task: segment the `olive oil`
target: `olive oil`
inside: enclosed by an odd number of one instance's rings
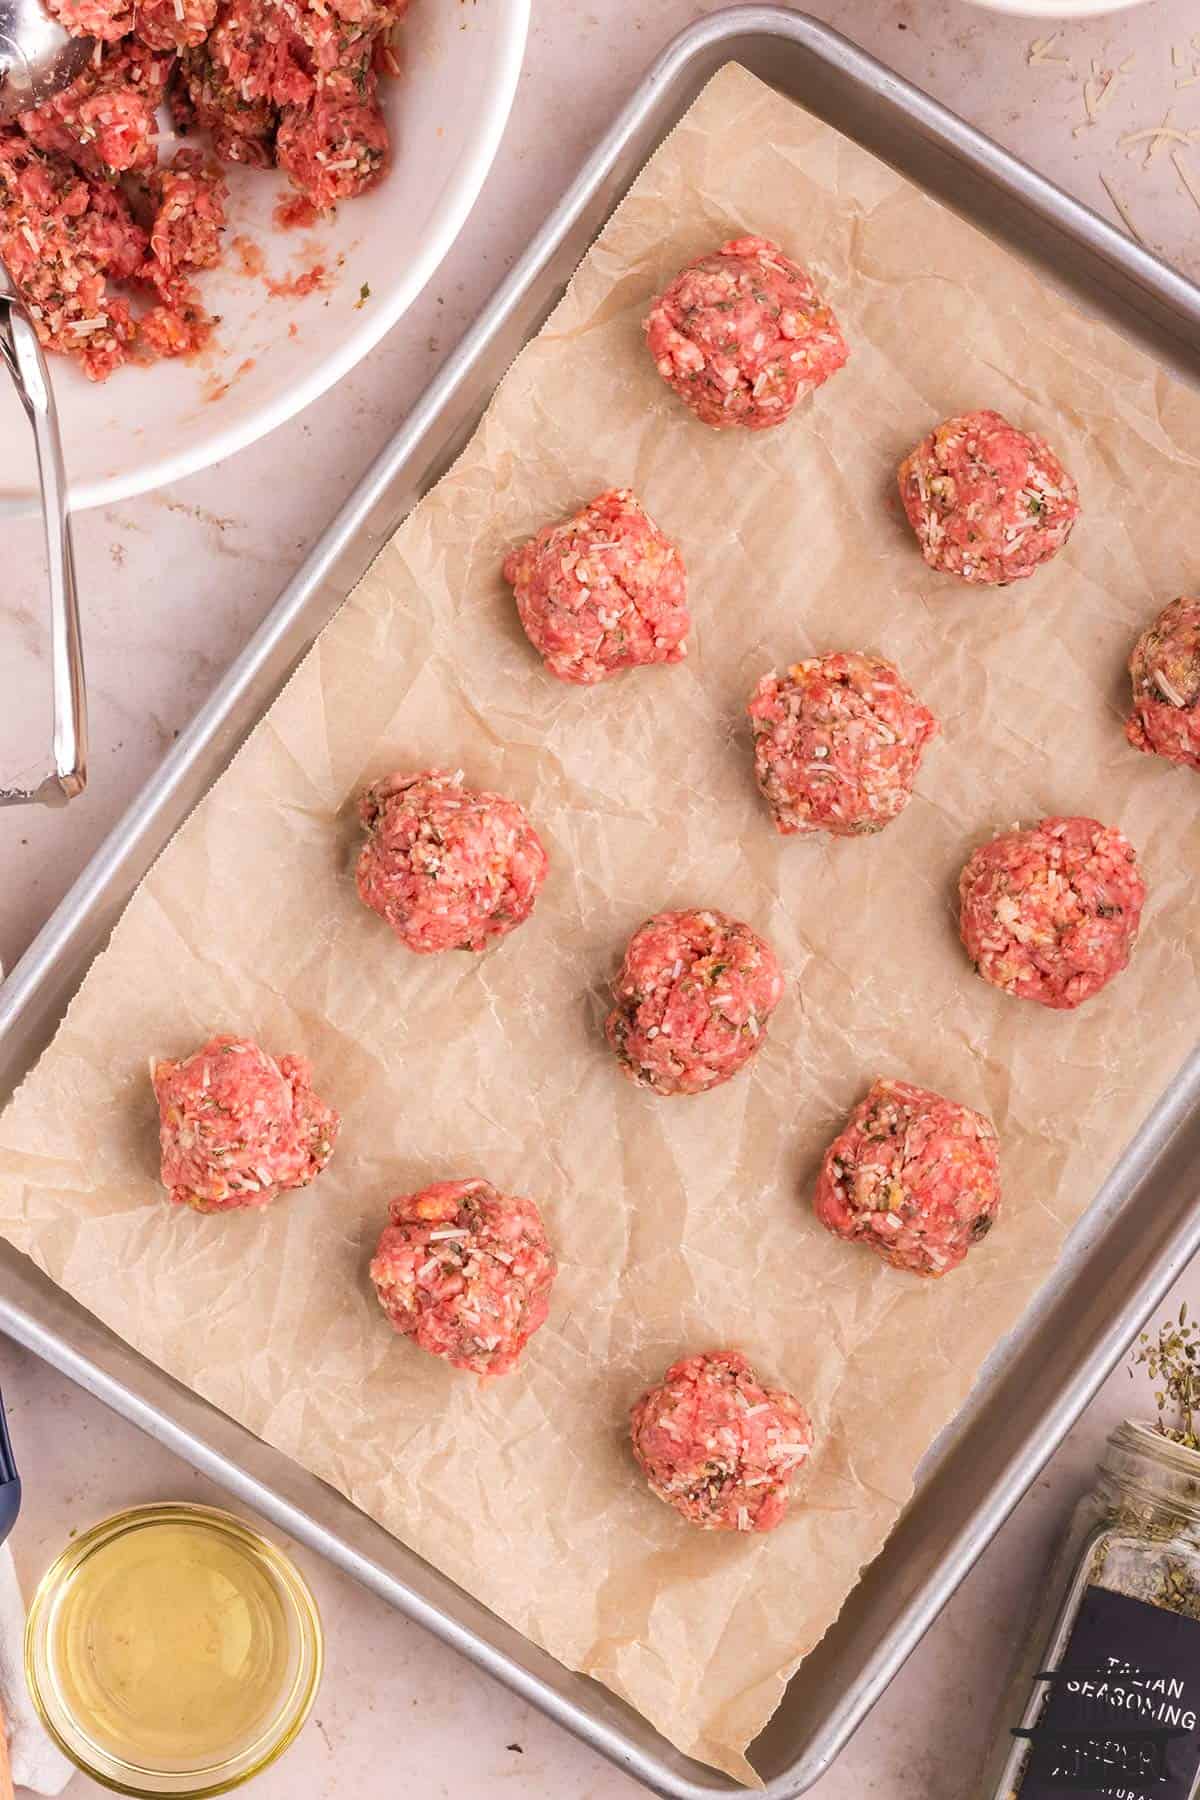
[[[99,1746],[121,1757],[193,1768],[210,1765],[261,1735],[272,1718],[287,1674],[288,1649],[286,1621],[280,1599],[255,1559],[242,1546],[202,1524],[181,1522],[127,1531],[98,1549],[77,1571],[62,1594],[50,1647],[63,1700]]]
[[[31,1608],[27,1653],[33,1694],[54,1735],[76,1762],[121,1791],[137,1794],[199,1794],[223,1791],[264,1765],[294,1736],[311,1703],[320,1669],[320,1639],[314,1603],[295,1570],[267,1543],[230,1516],[203,1507],[139,1508],[92,1530],[58,1560]]]

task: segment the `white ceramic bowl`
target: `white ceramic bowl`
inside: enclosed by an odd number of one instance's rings
[[[511,107],[524,50],[531,0],[415,0],[404,29],[404,75],[381,85],[393,139],[393,165],[378,189],[339,208],[336,218],[309,229],[280,232],[272,222],[273,209],[288,187],[281,173],[230,170],[230,222],[223,265],[200,278],[206,305],[222,318],[216,341],[196,362],[125,368],[97,386],[58,356],[51,359],[73,507],[86,509],[155,488],[229,457],[291,417],[341,377],[397,322],[436,269],[460,231],[493,160]],[[28,430],[4,371],[0,367],[0,515],[26,512],[37,505],[36,472]],[[329,270],[329,286],[304,297],[270,295],[264,277],[287,280],[317,264]],[[263,253],[263,275],[247,274],[231,245],[235,235],[250,239]]]
[[[972,4],[997,12],[1040,19],[1066,21],[1129,10],[1135,6],[1146,4],[1148,0],[967,0]]]

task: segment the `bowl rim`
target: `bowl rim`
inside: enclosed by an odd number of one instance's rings
[[[527,44],[532,0],[499,0],[504,14],[489,71],[489,90],[478,140],[448,185],[436,225],[420,255],[416,257],[384,307],[364,309],[340,345],[308,375],[192,449],[164,456],[99,480],[72,482],[68,474],[68,502],[72,512],[91,510],[158,489],[227,460],[287,422],[342,379],[397,324],[440,266],[462,230],[495,160],[512,109]],[[36,490],[25,507],[18,499],[12,508],[0,504],[0,518],[37,513]]]
[[[1068,23],[1088,18],[1128,11],[1145,4],[1148,0],[967,0],[968,4],[1010,17],[1023,17],[1032,21]]]

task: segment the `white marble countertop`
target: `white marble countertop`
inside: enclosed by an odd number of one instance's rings
[[[514,116],[492,175],[458,245],[404,323],[338,388],[289,425],[233,461],[168,490],[79,518],[76,527],[92,694],[92,778],[86,797],[61,813],[0,813],[0,961],[10,967],[272,602],[306,550],[505,271],[650,59],[676,30],[712,8],[693,0],[534,0],[534,25]],[[1192,276],[1200,276],[1200,211],[1166,155],[1145,169],[1119,147],[1122,133],[1160,123],[1172,105],[1179,127],[1200,127],[1200,85],[1179,87],[1200,63],[1195,0],[1164,0],[1097,21],[1062,25],[993,16],[957,0],[812,0],[810,7],[1111,218],[1103,173],[1147,242]],[[301,1554],[327,1619],[330,1663],[314,1717],[295,1749],[253,1789],[262,1800],[390,1800],[398,1792],[457,1800],[621,1800],[642,1790],[320,1560]],[[1118,1370],[815,1794],[825,1800],[963,1800],[1043,1560],[1111,1425],[1131,1407],[1129,1378]],[[71,1530],[129,1502],[163,1496],[221,1497],[194,1472],[36,1361],[0,1341],[0,1372],[28,1497],[13,1545],[24,1578],[34,1580]],[[33,525],[3,526],[7,576],[0,597],[0,665],[6,673],[0,768],[14,768],[44,705],[40,547]],[[1113,102],[1084,134],[1082,84],[1095,58],[1105,70],[1128,63]],[[68,1789],[73,1800],[102,1791],[80,1776]],[[1200,146],[1184,152],[1200,194]],[[1058,31],[1045,57],[1031,62],[1031,46]]]

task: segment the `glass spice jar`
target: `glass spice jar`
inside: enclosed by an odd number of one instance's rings
[[[1092,1490],[1079,1502],[1046,1584],[1046,1595],[1008,1691],[1001,1720],[1002,1734],[979,1791],[986,1800],[1060,1800],[1102,1793],[1113,1800],[1194,1800],[1200,1793],[1200,1452],[1176,1441],[1149,1422],[1127,1420],[1112,1432]]]

